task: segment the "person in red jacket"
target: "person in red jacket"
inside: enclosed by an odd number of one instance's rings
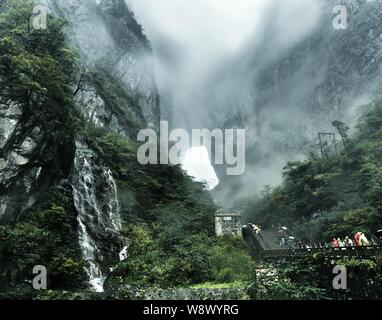
[[[335,238],[333,238],[333,240],[331,242],[333,248],[339,248],[339,243],[337,239]]]
[[[359,232],[357,232],[354,237],[354,242],[355,246],[361,246],[360,240],[361,236],[361,233]]]

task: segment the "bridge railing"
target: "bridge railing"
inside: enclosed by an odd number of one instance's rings
[[[263,245],[262,247],[259,237],[256,234],[251,228],[247,227],[244,229],[243,230],[243,236],[249,245],[251,252],[254,257],[262,256],[264,251]]]
[[[321,253],[328,257],[338,258],[345,257],[356,257],[360,258],[376,256],[382,254],[382,245],[373,245],[375,246],[353,247],[329,248],[316,248],[294,249],[288,249],[288,248],[277,250],[264,250],[261,256],[265,258],[271,258],[294,257],[318,254]]]
[[[357,247],[358,246],[333,248],[334,247],[327,247],[320,245],[313,245],[308,248],[292,248],[270,249],[260,235],[256,234],[251,228],[246,228],[245,232],[244,232],[246,239],[250,246],[253,254],[258,257],[267,258],[287,258],[298,257],[317,254],[321,253],[327,257],[332,258],[351,257],[364,258],[377,256],[382,254],[382,245],[377,245]]]

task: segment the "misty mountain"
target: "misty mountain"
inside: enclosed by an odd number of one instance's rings
[[[372,100],[379,91],[381,80],[379,62],[381,58],[380,20],[382,7],[380,1],[346,0],[336,3],[330,0],[312,1],[242,1],[226,12],[220,12],[218,4],[213,0],[194,3],[161,1],[161,12],[155,12],[156,2],[151,0],[138,1],[130,0],[131,6],[152,42],[155,64],[155,74],[161,95],[162,119],[169,120],[171,128],[200,129],[226,129],[245,128],[247,133],[247,169],[245,174],[239,177],[226,177],[224,168],[215,165],[221,184],[214,192],[215,197],[229,207],[233,202],[226,203],[224,199],[234,200],[238,197],[251,195],[254,187],[257,193],[267,184],[276,185],[281,181],[282,169],[287,160],[303,159],[312,144],[316,143],[319,132],[334,132],[331,122],[339,119],[352,125],[356,115],[356,107]],[[347,10],[347,30],[335,29],[332,24],[336,17],[333,11],[336,5],[344,5]]]
[[[319,12],[318,21],[309,33],[289,47],[280,46],[267,30],[259,43],[250,46],[236,63],[232,63],[227,71],[219,73],[217,83],[223,83],[223,87],[211,105],[218,106],[218,111],[213,109],[210,115],[215,122],[213,126],[230,128],[243,127],[247,129],[247,173],[241,178],[226,178],[233,182],[233,188],[228,191],[232,197],[232,192],[238,196],[247,195],[248,185],[255,185],[258,192],[265,184],[276,185],[280,180],[281,170],[287,160],[299,159],[303,158],[312,144],[317,143],[319,132],[337,132],[330,124],[335,120],[340,120],[352,125],[357,114],[357,107],[367,103],[377,97],[382,83],[380,64],[382,56],[381,26],[382,10],[381,2],[352,1],[344,2],[349,11],[348,26],[346,30],[333,29],[332,1],[325,1]],[[233,78],[240,82],[244,78],[246,84],[237,91],[229,91]],[[298,22],[303,18],[296,14],[294,18]],[[219,189],[223,190],[226,186],[223,181]],[[288,39],[288,34],[284,34],[283,40]],[[269,27],[272,31],[272,19]]]
[[[158,126],[160,110],[157,89],[144,59],[152,54],[149,43],[124,1],[104,1],[100,2],[84,0],[86,1],[46,1],[46,5],[56,16],[66,20],[65,30],[69,37],[71,44],[77,51],[79,55],[78,73],[72,81],[71,85],[75,94],[74,99],[75,107],[85,118],[86,122],[98,127],[107,129],[120,134],[134,138],[138,129]],[[2,151],[1,164],[1,184],[5,189],[0,196],[0,219],[15,220],[20,212],[33,204],[40,193],[67,175],[72,163],[60,163],[68,157],[61,157],[60,153],[73,154],[74,144],[57,147],[48,142],[54,133],[46,131],[38,125],[39,115],[25,115],[20,105],[13,103],[1,105],[1,120],[2,125],[0,138]],[[59,167],[53,170],[52,166]]]
[[[382,81],[380,66],[382,55],[382,1],[348,0],[340,1],[348,10],[347,30],[338,30],[333,27],[333,0],[246,1],[228,10],[218,6],[218,0],[187,2],[163,0],[161,11],[152,0],[44,0],[39,3],[49,10],[47,29],[37,30],[30,26],[35,2],[27,0],[2,0],[0,7],[0,286],[12,293],[33,297],[41,293],[31,290],[29,282],[34,265],[46,265],[49,270],[49,285],[54,290],[72,290],[122,292],[117,298],[135,298],[141,294],[139,290],[131,296],[130,287],[158,286],[164,288],[251,280],[252,261],[241,239],[214,237],[214,220],[218,204],[229,207],[243,197],[254,197],[267,185],[276,185],[281,181],[283,168],[288,160],[303,159],[320,132],[335,132],[331,122],[340,120],[352,127],[358,111],[357,107],[378,97]],[[171,128],[196,129],[246,129],[246,171],[241,177],[226,176],[224,166],[214,166],[221,184],[212,192],[186,174],[180,166],[164,165],[141,166],[137,160],[137,132],[148,128],[158,131],[161,119],[169,121]],[[297,217],[291,208],[290,221]]]
[[[140,251],[142,236],[155,239],[147,240],[152,247],[147,251],[162,258],[156,260],[160,265],[171,260],[172,270],[162,281],[175,284],[178,262],[173,251],[197,231],[209,239],[213,234],[213,215],[216,209],[210,196],[203,184],[195,183],[177,166],[140,166],[137,160],[137,132],[142,129],[158,129],[160,118],[159,94],[153,76],[150,44],[124,0],[45,1],[42,9],[49,9],[46,28],[38,29],[31,26],[35,3],[27,0],[9,0],[0,4],[0,198],[0,274],[1,296],[9,297],[7,291],[23,296],[37,294],[27,282],[35,265],[44,265],[49,271],[49,287],[55,289],[88,290],[102,293],[104,289],[122,286],[115,266],[125,261],[131,253],[134,258],[127,263],[139,264],[153,256]],[[123,264],[118,271],[129,270],[127,281],[148,281],[152,270]]]

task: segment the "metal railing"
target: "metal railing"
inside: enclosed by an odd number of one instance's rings
[[[360,258],[372,258],[382,254],[382,245],[376,245],[357,247],[358,246],[336,248],[319,246],[318,245],[307,248],[293,248],[271,249],[267,245],[262,238],[251,229],[247,227],[243,232],[254,256],[268,259],[275,258],[290,258],[308,256],[310,255],[321,254],[329,258],[349,258],[353,257]]]

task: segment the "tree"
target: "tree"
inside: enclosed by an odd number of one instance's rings
[[[349,137],[348,133],[350,129],[344,122],[338,121],[334,121],[332,124],[332,126],[336,128],[339,134],[340,135],[345,148],[348,146],[348,137]]]

